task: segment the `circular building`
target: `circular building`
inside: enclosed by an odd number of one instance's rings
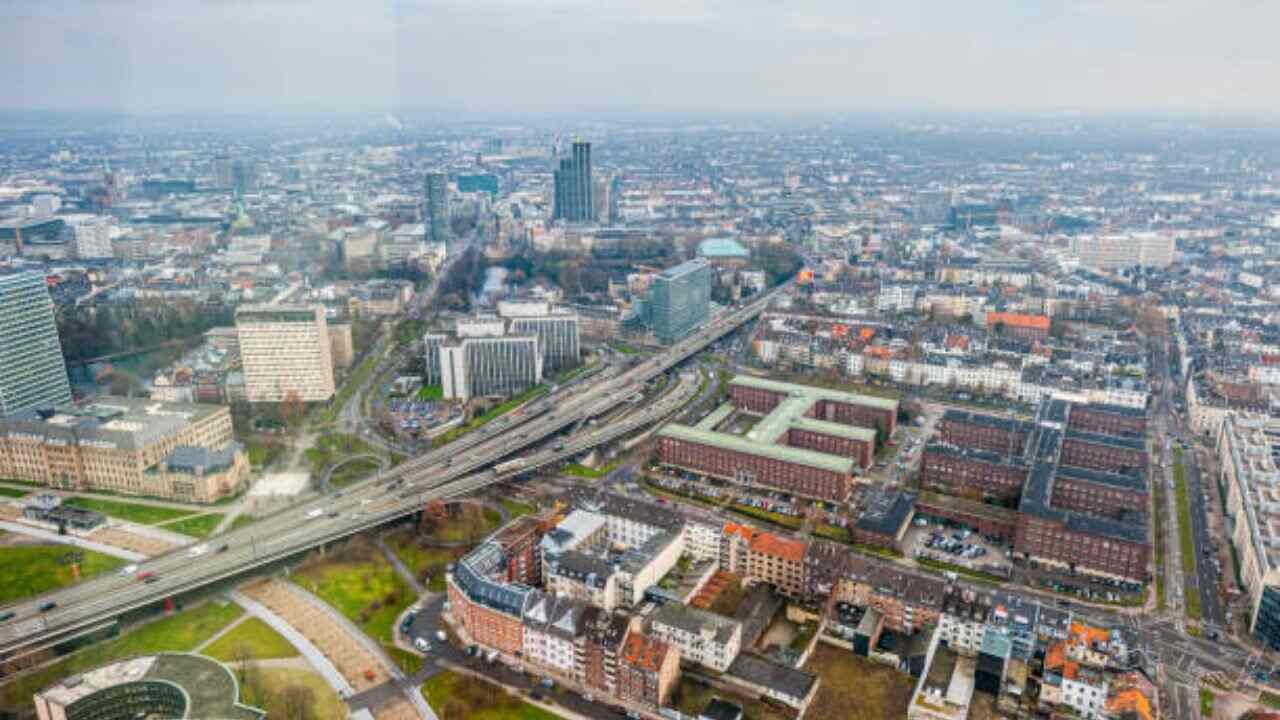
[[[204,656],[179,653],[168,653],[121,660],[65,679],[42,690],[34,699],[39,720],[134,720],[140,717],[169,718],[227,718],[231,720],[260,720],[266,716],[264,711],[239,703],[239,687],[233,674],[225,665]]]

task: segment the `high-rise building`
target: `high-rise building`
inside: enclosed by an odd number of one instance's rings
[[[441,384],[446,398],[465,400],[478,396],[511,396],[533,387],[542,381],[542,359],[536,336],[501,335],[485,337],[467,337],[455,345],[439,346]]]
[[[592,180],[591,143],[583,141],[573,141],[570,157],[560,159],[559,166],[554,173],[554,218],[571,222],[591,222],[597,218],[594,202],[594,189]]]
[[[556,372],[577,366],[580,360],[580,337],[578,316],[575,312],[560,308],[552,309],[548,303],[540,301],[519,302],[501,301],[498,305],[499,316],[509,319],[511,333],[517,335],[532,335],[537,337],[542,354],[545,372]]]
[[[236,320],[243,372],[246,398],[251,402],[282,402],[293,397],[305,402],[327,401],[335,394],[331,339],[323,307],[319,305],[281,305],[244,305],[237,309]]]
[[[711,276],[711,268],[705,259],[697,258],[667,269],[657,275],[650,286],[646,310],[657,339],[664,344],[671,344],[681,340],[707,321],[709,315]]]
[[[44,408],[71,402],[71,391],[54,316],[54,309],[44,276],[37,273],[0,274],[0,417],[20,411],[35,408]]]
[[[425,176],[424,187],[424,212],[423,217],[426,228],[426,239],[429,243],[438,244],[447,243],[449,234],[449,212],[448,183],[447,176],[441,172],[430,172]]]
[[[1175,249],[1175,239],[1171,234],[1152,232],[1136,232],[1116,235],[1081,235],[1073,238],[1073,248],[1082,265],[1102,269],[1120,269],[1138,265],[1161,268],[1169,266],[1173,261]]]

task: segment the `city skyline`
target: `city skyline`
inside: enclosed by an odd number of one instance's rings
[[[1273,114],[1280,108],[1267,84],[1280,66],[1280,53],[1262,34],[1280,18],[1280,9],[1257,3],[1204,3],[997,2],[978,9],[925,0],[868,7],[818,2],[799,8],[722,2],[590,5],[579,2],[386,2],[364,7],[357,17],[338,4],[176,2],[161,6],[70,0],[54,4],[10,7],[1,26],[4,79],[16,109],[93,109],[131,112],[445,109],[468,112],[528,112],[585,111],[706,112],[1116,112]]]

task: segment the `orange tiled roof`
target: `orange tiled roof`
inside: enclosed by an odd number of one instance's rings
[[[1047,648],[1044,664],[1045,670],[1056,670],[1063,666],[1066,662],[1065,647],[1065,643],[1061,642],[1055,642]]]
[[[628,635],[623,648],[623,659],[627,664],[649,672],[658,672],[669,649],[666,643],[637,632],[633,632]]]
[[[769,555],[793,562],[802,562],[807,549],[807,544],[800,540],[786,538],[769,533],[760,533],[751,541],[750,546],[751,551]]]
[[[1090,646],[1097,644],[1104,644],[1110,641],[1110,635],[1109,631],[1077,622],[1073,622],[1071,628],[1071,635],[1072,639],[1075,644],[1084,644]]]
[[[761,531],[751,526],[732,522],[726,522],[723,531],[725,535],[738,535],[743,539],[749,541],[753,540]]]
[[[1127,688],[1111,695],[1107,700],[1105,707],[1108,712],[1117,715],[1124,713],[1132,713],[1142,720],[1153,720],[1154,717],[1150,699],[1136,688]]]
[[[1008,327],[1032,329],[1049,330],[1050,326],[1050,320],[1047,316],[997,312],[988,312],[987,317],[987,325],[1003,324]]]

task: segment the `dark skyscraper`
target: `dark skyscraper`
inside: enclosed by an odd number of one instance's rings
[[[589,142],[573,141],[571,157],[560,158],[559,166],[554,173],[555,202],[554,218],[574,222],[590,222],[596,219],[594,204],[594,192],[592,180],[591,147]]]
[[[426,233],[426,240],[433,244],[447,244],[449,231],[449,217],[448,184],[447,177],[444,173],[436,172],[428,172],[425,178],[424,185],[424,212],[423,217]]]

